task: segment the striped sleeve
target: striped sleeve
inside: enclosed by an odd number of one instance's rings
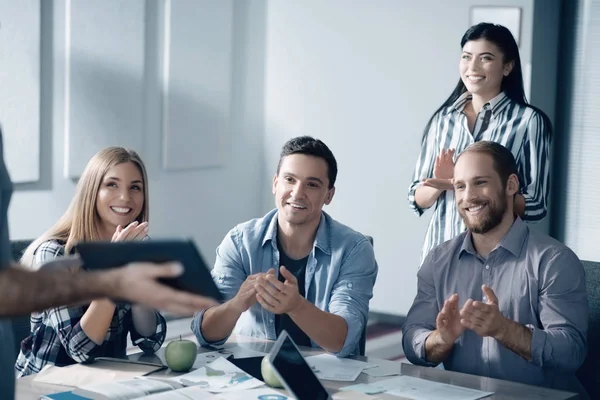
[[[424,209],[420,208],[417,204],[415,198],[415,192],[420,183],[421,179],[433,177],[433,171],[437,154],[437,145],[436,147],[439,118],[440,113],[438,113],[434,116],[425,139],[422,144],[421,150],[417,161],[412,181],[408,190],[408,201],[411,208],[416,214],[420,216],[424,213]]]
[[[549,169],[550,147],[551,135],[550,131],[551,127],[547,124],[544,118],[538,112],[534,112],[529,120],[520,157],[517,161],[519,169],[520,175],[524,180],[521,186],[523,195],[525,200],[525,211],[523,219],[530,221],[538,221],[545,217],[547,213],[547,207],[549,187]]]

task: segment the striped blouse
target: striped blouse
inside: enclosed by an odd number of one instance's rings
[[[520,105],[510,100],[503,92],[485,104],[478,115],[472,134],[468,128],[467,118],[463,110],[472,97],[469,92],[465,92],[455,103],[436,114],[423,143],[416,165],[414,176],[408,192],[408,200],[411,208],[420,216],[424,211],[415,203],[415,191],[422,178],[432,178],[436,155],[443,149],[456,149],[455,157],[476,141],[486,140],[500,143],[511,150],[517,162],[521,191],[525,199],[525,209],[524,220],[537,221],[545,217],[547,209],[547,200],[549,188],[549,159],[551,132],[542,115],[530,107]],[[421,262],[432,248],[460,234],[465,230],[465,226],[458,212],[453,191],[444,191],[436,201],[433,216],[429,224],[422,250]]]

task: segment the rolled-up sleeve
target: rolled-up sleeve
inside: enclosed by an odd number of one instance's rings
[[[247,277],[247,274],[243,266],[240,250],[241,246],[240,232],[236,227],[229,232],[218,247],[216,253],[216,259],[214,267],[211,272],[212,278],[226,301],[228,301],[234,297]],[[206,309],[197,312],[191,322],[191,329],[200,345],[205,345],[209,344],[218,345],[225,343],[228,337],[216,342],[209,342],[202,336],[202,321]]]
[[[414,301],[407,315],[407,319],[402,330],[402,344],[403,350],[408,360],[413,364],[427,366],[436,366],[438,363],[432,363],[426,360],[425,343],[426,339],[436,327],[435,323],[439,310],[435,289],[433,274],[434,264],[430,253],[425,259],[422,266],[419,270],[417,276],[418,276],[417,293]]]
[[[433,177],[433,171],[437,154],[437,150],[436,141],[439,112],[433,119],[425,139],[422,143],[421,149],[416,164],[412,182],[411,183],[408,190],[408,201],[411,208],[417,215],[421,216],[426,211],[418,206],[415,199],[415,192],[422,179]]]
[[[531,362],[540,367],[560,369],[566,371],[576,371],[585,360],[587,349],[588,306],[583,265],[574,253],[569,249],[564,249],[557,253],[543,266],[540,273],[539,317],[542,328],[534,327],[532,332],[531,353],[532,358]]]
[[[86,334],[83,330],[80,324],[80,320],[84,312],[82,307],[58,307],[48,311],[47,325],[54,331],[68,355],[75,361],[79,363],[91,362],[102,347],[93,342]]]
[[[343,260],[340,269],[340,274],[332,289],[330,300],[328,306],[329,312],[345,319],[347,326],[347,335],[342,349],[334,354],[340,357],[348,356],[357,349],[362,332],[367,323],[369,306],[369,302],[373,294],[373,288],[378,272],[378,268],[375,258],[373,247],[366,238],[359,241]]]
[[[167,327],[165,319],[159,312],[155,311],[156,323],[156,329],[154,334],[148,337],[143,336],[135,329],[135,325],[132,321],[130,331],[132,343],[140,348],[145,354],[153,354],[160,349],[165,339]]]
[[[524,139],[523,147],[517,162],[521,179],[523,179],[522,185],[522,193],[525,200],[525,212],[522,218],[523,220],[536,221],[540,220],[546,216],[547,212],[547,204],[549,188],[549,181],[551,128],[540,113],[534,112],[529,121]]]

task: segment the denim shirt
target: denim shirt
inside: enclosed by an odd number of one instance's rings
[[[358,353],[359,340],[367,321],[369,301],[371,297],[378,270],[372,246],[365,236],[336,221],[323,211],[313,246],[307,262],[305,285],[306,299],[322,310],[343,317],[347,324],[347,335],[342,349],[336,355],[342,357]],[[211,273],[214,280],[226,300],[234,298],[242,284],[249,275],[266,272],[273,267],[279,275],[279,254],[276,237],[278,230],[277,210],[272,210],[266,216],[237,225],[226,236],[218,248],[215,265]],[[239,318],[233,332],[241,335],[276,340],[275,315],[262,308],[259,303],[255,303]],[[210,344],[204,338],[201,331],[202,320],[205,310],[201,310],[192,320],[191,327],[200,345]],[[227,337],[218,342],[210,343],[216,345],[224,343]],[[312,347],[319,346],[311,340]]]

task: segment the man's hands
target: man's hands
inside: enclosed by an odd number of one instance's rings
[[[285,279],[285,282],[280,282],[274,274],[266,274],[259,277],[255,283],[255,287],[257,292],[256,298],[263,308],[275,314],[285,314],[294,311],[301,303],[302,297],[299,292],[297,278],[284,266],[280,266],[280,272]]]
[[[260,273],[249,275],[246,279],[242,284],[235,297],[231,301],[232,305],[240,314],[248,310],[251,306],[257,302],[257,295],[256,284],[258,281],[260,279],[267,276],[275,276],[275,270],[272,268],[265,273]]]
[[[503,339],[509,320],[500,313],[498,305],[498,300],[493,290],[483,284],[482,289],[484,296],[484,302],[474,301],[470,299],[464,305],[460,313],[461,319],[461,324],[466,328],[474,331],[480,336],[485,337],[490,336],[500,341]]]
[[[454,159],[455,149],[443,149],[436,158],[433,172],[434,178],[423,179],[422,182],[423,186],[431,187],[442,191],[447,190],[453,190],[453,182],[452,182],[454,171]]]
[[[484,295],[483,302],[468,299],[459,312],[458,307],[458,295],[454,294],[444,302],[444,304],[436,319],[436,328],[440,338],[444,344],[451,345],[467,329],[473,330],[480,336],[485,337],[489,336],[501,341],[506,331],[509,321],[499,310],[498,303],[498,299],[492,289],[483,284],[482,291]]]
[[[450,298],[445,301],[443,306],[436,319],[436,325],[440,338],[443,343],[451,346],[462,333],[464,332],[465,328],[461,323],[461,316],[458,307],[458,294],[453,294]]]

